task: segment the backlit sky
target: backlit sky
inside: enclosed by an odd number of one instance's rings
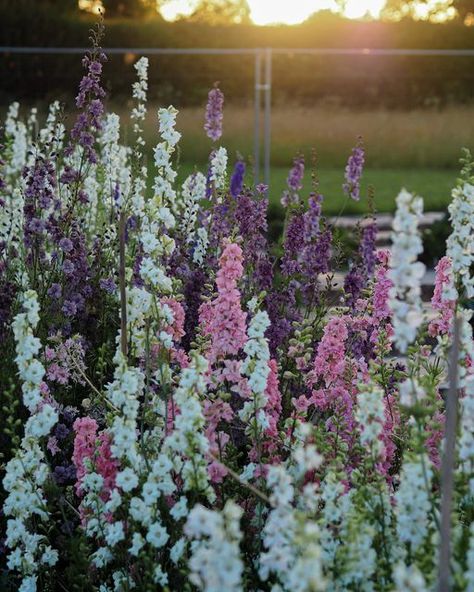
[[[297,24],[302,22],[317,10],[330,9],[338,10],[337,3],[333,0],[247,0],[251,10],[251,18],[254,23],[260,25],[279,23],[290,24]],[[346,4],[345,15],[350,18],[360,18],[367,14],[376,18],[385,4],[385,0],[348,0]],[[193,0],[170,0],[165,5],[161,12],[166,19],[172,20],[180,14],[189,14],[193,9],[194,4]]]

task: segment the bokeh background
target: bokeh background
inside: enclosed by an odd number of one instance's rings
[[[449,202],[451,188],[456,177],[461,146],[474,148],[474,57],[444,56],[304,56],[290,53],[273,57],[271,183],[272,216],[279,217],[279,199],[293,155],[303,152],[308,164],[315,162],[327,213],[337,213],[341,208],[344,164],[359,135],[363,136],[367,154],[367,167],[363,181],[364,193],[373,185],[377,210],[392,211],[396,194],[402,185],[424,196],[427,210],[443,210]],[[474,0],[271,0],[79,0],[0,0],[0,46],[84,47],[99,11],[104,11],[106,27],[105,47],[323,48],[474,49]],[[182,177],[196,166],[204,168],[211,148],[202,130],[207,91],[218,80],[226,98],[223,142],[234,160],[239,153],[248,159],[251,176],[254,122],[254,56],[158,56],[150,58],[149,118],[146,131],[151,147],[156,138],[155,108],[172,103],[179,109],[178,128],[184,134],[180,157]],[[11,101],[20,100],[24,113],[35,104],[43,114],[49,102],[58,98],[64,102],[66,116],[74,109],[74,95],[82,72],[80,55],[19,55],[3,49],[0,61],[0,109],[3,114]],[[121,114],[126,142],[136,53],[111,56],[104,70],[109,108]],[[366,212],[367,202],[349,204],[349,212]]]

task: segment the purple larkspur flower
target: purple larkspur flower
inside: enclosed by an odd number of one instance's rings
[[[309,242],[318,235],[321,215],[323,196],[321,195],[317,195],[312,193],[308,201],[309,208],[304,215],[304,240],[307,244]]]
[[[263,255],[258,258],[255,268],[254,276],[256,284],[260,290],[269,290],[273,283],[273,267],[272,262],[267,256]]]
[[[365,152],[362,140],[362,138],[359,138],[358,144],[353,150],[349,158],[345,171],[345,182],[343,186],[343,190],[346,195],[356,201],[359,201],[360,197],[360,182],[365,162]]]
[[[301,316],[296,305],[295,293],[298,285],[294,282],[289,282],[288,286],[284,290],[276,289],[271,292],[266,299],[266,307],[271,323],[266,333],[272,356],[275,356],[277,350],[290,335],[295,321],[301,320]]]
[[[78,409],[72,406],[65,406],[61,413],[63,420],[67,423],[72,424],[78,415]]]
[[[245,172],[246,169],[245,164],[242,160],[238,160],[235,165],[233,173],[230,184],[230,192],[233,198],[237,198],[242,191]]]
[[[234,215],[239,227],[239,234],[244,240],[246,259],[253,262],[262,252],[266,250],[267,244],[266,236],[267,228],[267,219],[268,199],[256,199],[252,197],[251,193],[244,193],[238,196]]]
[[[65,484],[69,482],[73,482],[76,478],[76,470],[73,464],[71,464],[64,466],[56,466],[53,472],[53,477],[57,484],[61,485]]]
[[[89,68],[90,73],[96,76],[100,76],[102,72],[102,65],[99,61],[94,61],[90,63]]]
[[[73,248],[73,244],[71,240],[69,238],[65,237],[59,241],[59,246],[63,252],[67,253],[71,252]]]
[[[78,192],[78,199],[81,204],[88,204],[89,202],[89,197],[86,191],[82,189],[81,188]]]
[[[214,88],[209,91],[208,96],[208,100],[206,109],[204,130],[205,130],[208,137],[215,142],[222,136],[223,110],[224,96],[217,83],[215,83]]]
[[[77,307],[76,303],[71,300],[66,300],[63,305],[62,308],[62,312],[68,317],[73,317],[76,315],[77,311]]]
[[[79,172],[75,170],[75,169],[68,165],[66,165],[60,179],[62,184],[71,184],[77,180]]]
[[[107,278],[105,279],[100,279],[99,284],[101,288],[102,289],[109,294],[113,294],[115,291],[117,287],[113,279],[114,278]]]
[[[301,190],[303,186],[302,183],[303,180],[305,167],[304,166],[304,159],[301,155],[300,157],[295,158],[292,169],[291,169],[287,179],[288,188],[294,192],[297,192]]]
[[[62,268],[63,272],[67,275],[71,275],[75,272],[75,267],[72,261],[68,259],[66,259],[63,263]]]
[[[38,155],[32,164],[25,168],[22,174],[25,180],[24,203],[23,211],[24,215],[24,230],[23,237],[24,243],[28,250],[27,259],[42,257],[44,252],[43,247],[46,237],[44,232],[47,228],[46,222],[43,218],[44,214],[43,210],[45,206],[47,207],[56,199],[55,192],[56,185],[55,176],[55,166],[53,162]],[[36,252],[33,257],[33,250]]]
[[[54,432],[55,436],[58,440],[62,440],[64,439],[70,434],[71,430],[63,423],[58,423],[55,428]]]
[[[284,244],[284,253],[281,265],[282,272],[287,276],[291,276],[301,271],[300,260],[300,255],[304,241],[304,214],[295,214],[289,220],[286,232]]]
[[[200,267],[189,274],[184,284],[185,310],[185,334],[182,343],[185,348],[189,349],[192,342],[195,339],[197,327],[199,327],[199,309],[202,303],[202,297],[208,277]]]
[[[61,285],[57,283],[53,283],[48,290],[48,296],[49,296],[54,299],[58,299],[61,298],[62,293],[62,289]]]
[[[42,233],[45,229],[45,222],[42,220],[38,218],[33,218],[29,223],[28,225],[28,229],[33,233],[38,234]]]
[[[222,240],[231,235],[231,220],[229,214],[230,209],[228,201],[224,201],[223,203],[215,204],[212,210],[212,214],[210,217],[210,222],[209,241],[211,248],[216,247],[221,244]]]
[[[364,265],[367,273],[369,276],[373,274],[376,262],[376,250],[377,228],[376,220],[372,219],[368,225],[364,227],[359,250]]]
[[[287,179],[287,183],[288,189],[283,194],[281,200],[282,205],[286,207],[291,203],[299,203],[299,192],[302,188],[305,168],[304,160],[304,156],[296,156],[293,162],[293,165],[289,172]]]
[[[255,197],[250,190],[240,194],[236,199],[236,206],[234,214],[236,220],[238,224],[238,231],[239,235],[242,239],[242,245],[245,256],[245,261],[250,264],[253,271],[253,275],[252,279],[259,290],[265,290],[271,287],[273,276],[272,264],[269,260],[267,235],[268,225],[267,219],[268,199]]]
[[[331,229],[327,226],[320,234],[316,243],[315,256],[313,263],[313,273],[321,274],[329,272],[330,263],[332,251],[332,241],[333,237]]]
[[[65,151],[66,156],[73,155],[75,143],[82,147],[85,157],[89,163],[94,164],[97,162],[97,155],[94,146],[96,133],[102,129],[102,118],[104,111],[102,100],[105,96],[105,92],[101,85],[100,77],[102,73],[102,62],[106,61],[106,56],[95,46],[94,51],[84,57],[82,63],[87,72],[81,80],[79,86],[79,92],[76,98],[76,106],[83,110],[78,115],[70,133],[71,140]],[[67,176],[63,176],[63,182],[66,182]]]
[[[47,376],[50,381],[54,381],[60,384],[64,385],[68,383],[69,378],[69,374],[66,368],[63,367],[56,363],[54,363],[49,366],[47,373]]]
[[[350,269],[344,280],[344,290],[346,303],[350,307],[354,307],[360,297],[362,290],[366,284],[366,280],[364,274],[359,265],[353,264]]]

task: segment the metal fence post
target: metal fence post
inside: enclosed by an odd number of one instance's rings
[[[458,369],[460,345],[460,319],[457,315],[454,321],[454,327],[451,350],[449,358],[449,388],[446,394],[446,412],[443,457],[441,471],[441,518],[438,587],[438,592],[450,592],[452,588],[451,583],[451,528],[455,462],[456,454],[456,438],[458,407],[458,387],[459,377]]]
[[[266,60],[265,63],[265,110],[264,133],[264,156],[265,178],[265,183],[268,187],[270,184],[270,175],[271,153],[271,103],[272,81],[272,48],[267,48],[265,55]]]
[[[261,103],[261,73],[262,67],[260,50],[257,50],[255,54],[255,69],[254,80],[255,86],[254,103],[254,180],[256,186],[260,181],[260,125]]]

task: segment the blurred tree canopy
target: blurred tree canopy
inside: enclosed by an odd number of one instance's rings
[[[387,0],[386,4],[382,12],[382,18],[399,20],[403,18],[407,18],[427,20],[442,20],[449,18],[457,17],[464,21],[469,14],[474,14],[474,0]]]
[[[250,24],[250,9],[246,0],[199,0],[195,9],[189,16],[183,17],[187,21],[206,23],[214,25],[237,24]]]
[[[156,14],[158,6],[157,0],[102,0],[102,4],[107,17],[131,17],[131,18],[143,16],[147,14]]]
[[[458,13],[460,18],[464,21],[469,14],[474,14],[474,0],[453,0],[453,5],[456,9]]]
[[[34,13],[38,8],[54,11],[54,13],[59,14],[74,13],[78,11],[78,0],[17,0],[14,2],[11,0],[0,0],[0,5],[2,12],[10,10],[13,11],[19,11],[27,14],[30,11]]]

